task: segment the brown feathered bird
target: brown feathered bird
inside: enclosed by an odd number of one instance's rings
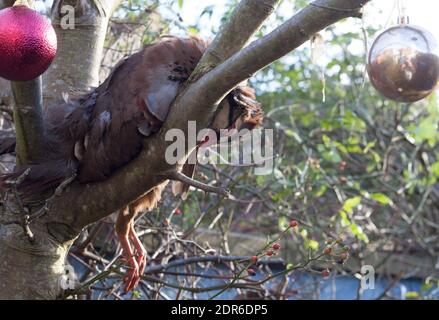
[[[48,110],[45,114],[45,124],[47,128],[48,138],[44,157],[29,165],[17,167],[14,172],[0,177],[0,187],[7,188],[8,182],[18,177],[30,168],[24,180],[19,186],[19,191],[25,199],[54,188],[74,174],[79,183],[88,183],[104,180],[116,170],[136,157],[142,148],[142,139],[155,133],[166,119],[170,106],[181,87],[190,76],[207,47],[207,42],[197,37],[184,38],[166,37],[123,60],[114,69],[106,81],[92,92],[81,98],[70,101]],[[138,212],[152,210],[160,199],[165,183],[154,188],[119,212],[115,227],[127,263],[130,268],[125,279],[125,290],[129,291],[137,285],[146,265],[146,252],[134,229],[133,222]],[[247,87],[238,87],[227,95],[221,103],[210,127],[216,130],[232,127],[251,129],[261,124],[262,119],[261,106],[255,100],[253,90]],[[195,166],[187,164],[183,168],[183,172],[192,177]],[[180,184],[173,190],[184,194],[187,190],[187,186]],[[11,150],[11,142],[8,138],[3,149],[0,140],[0,150]]]

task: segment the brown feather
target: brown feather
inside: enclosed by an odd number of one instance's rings
[[[13,136],[3,133],[0,132],[0,155],[7,154],[5,153],[10,153],[14,152],[15,148],[15,145],[16,141],[15,136]]]
[[[139,52],[119,62],[105,82],[92,92],[82,97],[50,109],[45,114],[45,119],[48,129],[49,137],[44,158],[31,165],[16,168],[15,172],[0,177],[0,186],[6,187],[6,181],[20,176],[27,168],[31,168],[30,173],[18,189],[26,196],[52,189],[75,172],[78,174],[78,182],[83,183],[99,181],[107,178],[116,170],[132,160],[141,151],[143,134],[153,133],[161,126],[178,91],[193,71],[207,47],[207,42],[197,37],[184,38],[168,37],[157,43],[149,45]],[[240,87],[231,92],[226,99],[232,116],[233,121],[240,117],[251,126],[258,126],[262,119],[259,104],[255,103],[252,88]],[[140,209],[149,208],[157,202],[151,198],[158,198],[161,188],[156,188],[137,200]],[[191,177],[195,167],[185,166],[183,170]],[[181,191],[185,193],[188,187],[183,185]],[[224,123],[224,129],[231,123]]]

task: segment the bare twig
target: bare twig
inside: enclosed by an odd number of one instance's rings
[[[210,193],[215,193],[227,198],[230,196],[230,190],[226,189],[227,188],[209,186],[209,185],[203,183],[189,177],[177,171],[172,171],[171,173],[167,174],[167,178],[171,180],[179,181],[189,185],[193,187],[204,191]]]

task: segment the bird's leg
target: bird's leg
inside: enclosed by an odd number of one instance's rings
[[[139,278],[137,282],[140,281],[140,277],[142,276],[145,269],[146,263],[147,252],[139,238],[134,228],[134,224],[131,224],[130,233],[130,238],[136,250],[136,257],[139,268]]]
[[[191,178],[178,171],[171,171],[167,176],[168,179],[182,182],[186,184],[209,193],[215,193],[223,196],[227,198],[231,197],[230,196],[230,191],[226,188],[210,186],[206,184]]]
[[[133,218],[134,218],[128,207],[119,213],[115,226],[116,233],[119,239],[126,262],[129,269],[124,279],[125,285],[125,292],[127,292],[134,288],[138,281],[139,275],[139,266],[136,258],[130,244],[129,237],[130,232]]]

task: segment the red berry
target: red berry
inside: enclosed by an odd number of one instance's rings
[[[339,164],[339,170],[343,171],[344,170],[345,170],[347,165],[346,161],[341,161]]]
[[[252,255],[251,260],[253,263],[257,263],[258,259],[258,257],[257,256],[253,256]]]
[[[182,210],[180,208],[176,208],[174,212],[175,215],[181,215],[182,214]]]
[[[273,249],[275,250],[279,250],[281,247],[279,243],[274,243],[272,246]]]
[[[321,274],[324,278],[329,277],[330,273],[330,270],[328,269],[324,269],[321,273]]]
[[[247,271],[247,273],[251,276],[257,275],[256,274],[255,270],[251,269],[253,268],[248,268]]]
[[[267,256],[272,256],[274,252],[272,251],[274,250],[268,250],[266,253]]]
[[[332,252],[332,248],[331,247],[327,247],[326,249],[325,247],[324,254],[326,255],[330,255]]]
[[[293,228],[298,226],[298,221],[294,220],[293,219],[290,223],[290,227]]]
[[[340,254],[340,259],[345,260],[348,258],[348,253],[346,252],[344,252]]]

